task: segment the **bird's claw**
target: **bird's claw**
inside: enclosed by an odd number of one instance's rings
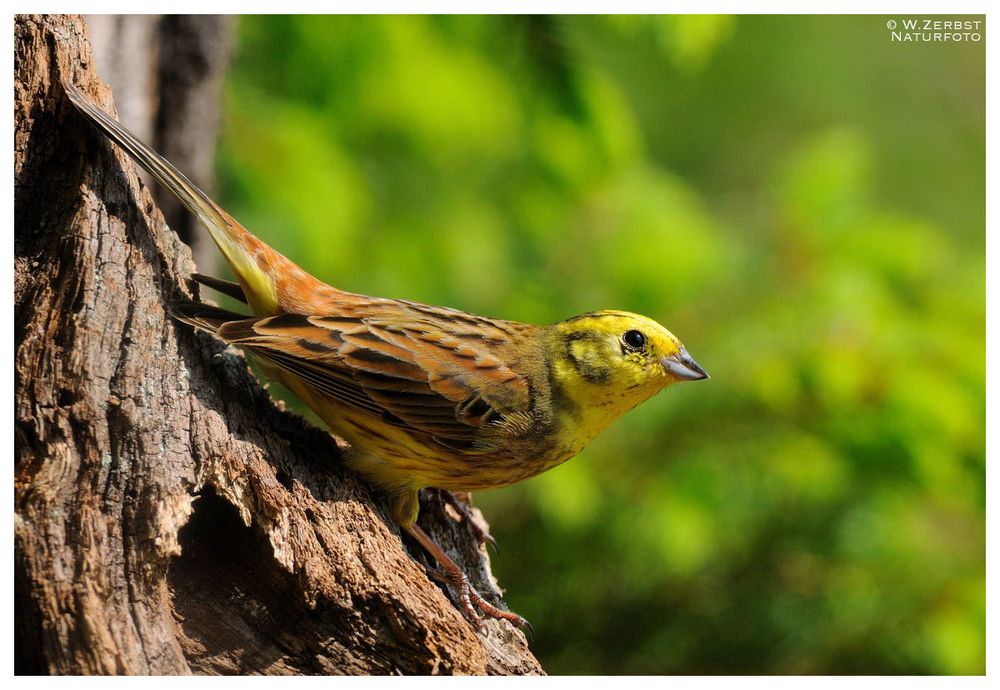
[[[481,527],[472,511],[470,503],[452,492],[444,490],[436,490],[435,492],[439,501],[443,504],[450,505],[462,518],[468,529],[479,545],[488,544],[492,546],[495,553],[499,553],[499,546],[494,537]]]
[[[462,607],[470,621],[477,630],[481,630],[483,626],[483,619],[477,609],[488,617],[506,620],[518,627],[533,632],[532,628],[529,622],[518,614],[498,608],[486,600],[471,584],[467,576],[463,573],[453,573],[436,569],[427,568],[428,575],[435,580],[453,586],[457,591]]]

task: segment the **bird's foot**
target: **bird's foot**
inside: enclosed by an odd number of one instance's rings
[[[470,533],[477,541],[478,545],[490,544],[495,552],[499,553],[499,548],[497,542],[481,524],[472,510],[470,494],[464,492],[456,493],[441,489],[429,489],[430,493],[442,507],[446,505],[451,506],[461,517]]]
[[[464,613],[477,629],[482,629],[482,617],[479,612],[489,617],[508,621],[518,627],[531,630],[531,626],[526,619],[515,613],[501,609],[486,600],[471,584],[466,574],[430,537],[422,528],[415,524],[403,527],[435,558],[441,569],[427,568],[428,575],[435,580],[453,586],[457,592]]]
[[[456,589],[464,611],[466,615],[477,629],[482,629],[482,618],[477,611],[481,611],[486,616],[506,620],[518,627],[531,630],[530,623],[523,617],[515,613],[498,608],[489,602],[473,587],[465,574],[461,571],[457,572],[428,568],[428,575],[433,579],[452,586]]]

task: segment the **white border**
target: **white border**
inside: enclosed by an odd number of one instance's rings
[[[161,12],[184,14],[226,13],[231,14],[415,14],[439,13],[448,14],[667,14],[674,13],[707,14],[860,14],[940,15],[985,14],[989,3],[961,1],[952,3],[928,0],[850,0],[809,2],[786,0],[760,0],[752,2],[736,2],[732,0],[706,0],[699,2],[688,0],[619,0],[615,2],[591,0],[413,0],[370,0],[364,2],[320,2],[313,0],[291,0],[281,3],[250,0],[239,2],[232,0],[196,2],[190,0],[144,3],[120,0],[99,0],[88,2],[63,2],[14,2],[15,12],[137,14]]]
[[[621,0],[617,2],[489,1],[436,0],[432,1],[374,0],[363,3],[324,3],[293,0],[278,4],[257,0],[210,2],[139,3],[108,0],[84,3],[59,2],[15,3],[15,12],[73,12],[137,14],[165,8],[172,13],[273,13],[277,9],[284,13],[489,13],[508,14],[531,13],[578,14],[620,13],[847,14],[893,15],[899,16],[988,14],[986,2],[947,3],[916,0],[815,2],[767,1],[738,3],[721,0],[654,2],[646,0]],[[739,683],[742,689],[800,688],[804,684],[812,688],[879,687],[904,685],[909,688],[983,687],[989,677],[812,677],[777,677],[671,677],[667,679],[632,677],[625,681],[631,686],[652,687],[667,683],[673,688],[714,688],[720,683]],[[987,49],[987,210],[986,221],[987,305],[987,362],[997,362],[998,327],[996,301],[1000,292],[996,265],[995,215],[990,213],[990,175],[997,152],[996,136],[990,137],[995,90],[992,81],[997,73],[996,52]],[[9,220],[0,267],[9,291],[3,306],[7,334],[3,341],[8,367],[13,360],[13,187],[3,199],[4,214]],[[269,683],[329,688],[331,683],[368,686],[393,683],[393,679],[369,678],[227,678],[185,678],[184,683],[224,685]],[[513,683],[580,689],[581,679],[566,678],[468,679],[409,678],[396,680],[416,689],[451,682],[482,687]],[[987,596],[987,671],[994,669],[998,644],[995,638],[996,597]],[[8,394],[5,399],[7,426],[6,448],[12,453],[8,467],[13,469],[13,369],[3,368]],[[991,567],[997,547],[996,510],[987,510],[987,586],[994,584]],[[6,513],[5,578],[10,578],[13,571],[13,492],[7,491],[10,508]],[[101,678],[100,683],[117,684],[141,683],[152,688],[174,687],[177,679],[166,677]],[[986,419],[999,421],[993,401],[998,381],[997,366],[987,366],[987,394]],[[93,684],[94,679],[17,677],[18,684]],[[13,93],[13,20],[4,36],[9,93]],[[13,676],[13,625],[4,627],[7,675]],[[987,425],[987,458],[996,458],[996,435]],[[12,585],[9,581],[4,606],[7,621],[13,622]],[[997,496],[995,471],[987,470],[987,496]],[[7,148],[8,181],[13,181],[13,149]],[[13,108],[7,108],[8,133],[13,131]],[[989,37],[992,28],[987,15],[985,36]]]

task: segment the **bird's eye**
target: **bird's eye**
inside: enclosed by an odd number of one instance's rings
[[[623,342],[631,349],[636,350],[641,350],[645,347],[646,339],[643,333],[637,330],[628,330],[622,337]]]

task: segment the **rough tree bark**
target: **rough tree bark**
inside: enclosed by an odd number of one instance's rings
[[[521,634],[505,622],[488,621],[478,633],[426,574],[416,547],[411,557],[378,497],[342,467],[337,443],[329,434],[276,407],[237,352],[169,320],[164,302],[195,289],[183,278],[193,270],[189,251],[166,226],[132,164],[79,118],[62,95],[58,77],[71,78],[96,101],[110,107],[110,92],[97,80],[83,22],[76,16],[18,16],[15,27],[15,670],[21,673],[541,673]],[[485,591],[495,590],[487,558],[461,523],[426,510],[422,523]]]

